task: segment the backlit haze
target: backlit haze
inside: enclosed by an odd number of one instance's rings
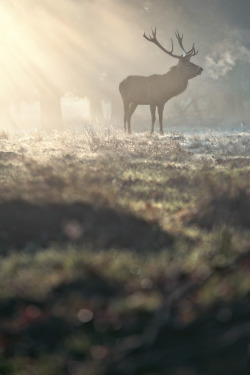
[[[41,126],[56,127],[62,123],[67,127],[76,127],[93,122],[108,123],[122,129],[122,104],[118,89],[119,82],[130,74],[150,75],[154,73],[163,74],[172,66],[177,64],[177,60],[166,55],[155,46],[147,42],[141,35],[145,32],[150,33],[152,25],[158,28],[158,38],[165,47],[170,48],[170,39],[178,28],[184,35],[184,45],[190,49],[193,42],[200,53],[191,60],[204,68],[204,74],[192,80],[186,92],[166,105],[164,115],[165,128],[168,120],[172,127],[181,125],[188,126],[198,124],[202,126],[247,126],[250,113],[250,89],[246,77],[250,77],[250,32],[245,13],[250,10],[247,1],[234,2],[230,0],[209,1],[187,0],[124,1],[117,0],[0,0],[0,117],[1,129],[12,131],[32,130]],[[149,107],[137,108],[133,121],[135,130],[149,129],[150,117]],[[176,41],[174,40],[175,52],[180,53]]]

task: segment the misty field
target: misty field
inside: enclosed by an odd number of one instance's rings
[[[172,134],[150,136],[144,133],[127,136],[111,128],[96,125],[74,131],[21,134],[0,133],[0,374],[7,375],[181,375],[245,375],[249,365],[250,313],[250,132],[234,133]]]

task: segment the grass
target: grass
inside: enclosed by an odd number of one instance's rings
[[[92,128],[81,132],[58,132],[17,135],[2,133],[0,140],[0,373],[8,375],[68,375],[171,374],[243,374],[247,365],[246,347],[249,341],[250,243],[249,207],[250,199],[250,163],[250,134],[192,136],[173,134],[161,137],[142,134],[127,137],[113,131]]]

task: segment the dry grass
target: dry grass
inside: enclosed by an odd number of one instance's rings
[[[213,374],[224,375],[233,367],[225,353],[231,357],[234,349],[237,359],[234,371],[240,374],[245,360],[239,355],[250,336],[246,328],[249,321],[244,312],[249,312],[247,303],[250,290],[249,266],[250,238],[249,223],[250,137],[248,133],[228,135],[214,134],[195,136],[172,134],[161,137],[157,135],[137,134],[127,137],[109,128],[104,130],[97,126],[76,132],[72,131],[16,135],[10,134],[0,135],[0,261],[0,373],[8,375],[70,375],[125,374],[167,373],[171,375],[177,372],[210,375],[208,363],[213,363]],[[192,336],[204,343],[197,357],[191,354],[198,348],[191,342]],[[236,345],[226,338],[232,328],[237,335]],[[174,352],[167,350],[174,343]],[[208,334],[210,326],[214,335]]]

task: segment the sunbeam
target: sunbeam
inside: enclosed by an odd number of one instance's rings
[[[94,1],[82,0],[36,0],[0,0],[0,86],[0,122],[2,128],[13,129],[32,128],[41,121],[42,128],[52,128],[73,125],[69,120],[71,116],[63,106],[74,98],[84,101],[85,113],[78,118],[79,123],[85,119],[102,121],[106,116],[103,108],[107,105],[110,109],[111,117],[122,126],[122,104],[118,89],[119,84],[127,75],[139,75],[164,74],[176,63],[159,50],[150,47],[142,36],[144,32],[149,33],[151,26],[157,26],[159,38],[167,48],[176,28],[185,33],[185,44],[190,45],[195,39],[199,54],[194,62],[204,67],[204,74],[198,82],[190,83],[190,90],[184,95],[168,104],[168,115],[172,123],[183,122],[183,114],[188,114],[188,118],[198,122],[197,113],[202,110],[208,118],[212,111],[217,118],[222,116],[213,109],[219,107],[224,108],[228,97],[227,79],[234,88],[235,96],[234,101],[237,105],[237,113],[242,112],[242,117],[248,117],[249,95],[247,87],[242,95],[248,97],[239,105],[240,89],[245,77],[236,71],[239,64],[249,64],[249,50],[246,44],[249,37],[249,32],[232,27],[218,5],[216,15],[213,19],[214,27],[207,33],[208,24],[211,20],[215,5],[207,5],[203,26],[199,20],[199,34],[189,9],[197,0],[190,0],[190,6],[180,0],[181,6],[177,6],[173,0],[165,2],[158,0],[154,4],[150,1],[127,2],[111,0]],[[28,105],[40,107],[40,115],[28,123],[26,114]],[[138,109],[136,114],[138,123],[143,124],[148,116],[148,107]],[[199,19],[202,12],[200,7],[193,8]],[[214,80],[219,87],[212,95]],[[222,21],[225,27],[219,32]],[[73,103],[66,108],[75,108]],[[12,107],[18,108],[13,113]],[[218,40],[214,43],[215,35]]]

